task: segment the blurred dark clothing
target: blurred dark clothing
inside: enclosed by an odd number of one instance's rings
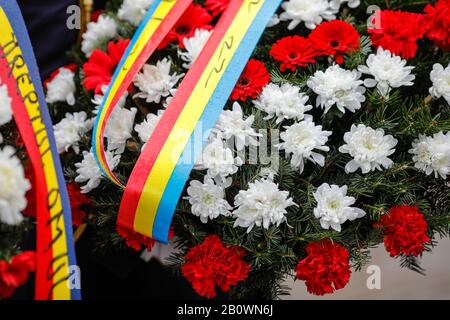
[[[193,291],[189,283],[182,277],[177,277],[160,265],[157,261],[153,260],[147,263],[140,258],[140,253],[131,249],[112,252],[105,255],[96,252],[96,244],[89,230],[80,239],[76,246],[78,262],[81,269],[82,298],[86,300],[102,300],[106,299],[119,300],[146,300],[201,299]]]
[[[78,0],[18,0],[18,3],[21,8],[31,39],[32,44],[34,48],[37,61],[40,69],[41,77],[44,80],[50,75],[52,71],[61,66],[67,64],[66,52],[77,42],[78,30],[69,30],[66,24],[70,14],[67,14],[67,8],[72,5],[78,5]]]

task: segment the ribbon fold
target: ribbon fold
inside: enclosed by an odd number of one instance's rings
[[[184,79],[164,113],[137,162],[126,187],[119,211],[118,223],[135,231],[167,244],[170,225],[178,201],[195,163],[208,137],[207,133],[214,127],[234,87],[268,23],[280,4],[282,0],[231,0],[203,50]],[[196,147],[199,139],[201,143],[201,148]]]
[[[148,10],[125,52],[114,74],[104,98],[104,101],[97,116],[94,126],[92,143],[95,157],[100,168],[106,177],[120,187],[125,188],[113,173],[106,160],[104,145],[104,134],[108,120],[118,102],[129,86],[132,82],[135,76],[154,52],[192,2],[192,0],[155,0]]]

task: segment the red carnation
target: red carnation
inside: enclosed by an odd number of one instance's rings
[[[204,242],[190,249],[186,256],[185,262],[181,269],[183,274],[192,285],[195,291],[200,295],[208,298],[212,298],[216,296],[215,289],[216,285],[224,292],[228,292],[231,286],[237,285],[237,283],[246,279],[250,270],[250,265],[241,259],[245,255],[242,249],[236,246],[227,246],[222,243],[220,238],[216,235],[211,235],[205,238]]]
[[[27,251],[13,257],[9,263],[4,260],[0,260],[0,299],[4,299],[11,296],[17,288],[23,285],[28,279],[30,272],[34,272],[36,263],[35,260],[35,253],[31,251]]]
[[[183,40],[186,38],[190,38],[194,36],[196,28],[197,29],[211,30],[213,27],[208,24],[212,21],[212,17],[205,8],[198,4],[191,4],[190,6],[161,43],[158,49],[163,49],[172,42],[177,41],[180,48],[184,48]]]
[[[231,94],[231,99],[244,101],[248,98],[255,99],[262,91],[264,87],[268,84],[270,80],[270,76],[263,62],[253,59],[251,59],[246,66],[237,83],[234,89]]]
[[[312,243],[309,243],[306,249],[307,257],[299,262],[295,270],[297,278],[305,281],[308,292],[317,295],[322,295],[332,293],[336,290],[341,289],[346,286],[349,280],[351,272],[349,264],[349,253],[345,247],[328,239]]]
[[[373,23],[374,28],[369,28],[368,31],[371,35],[371,40],[375,47],[380,47],[406,59],[414,57],[418,47],[417,40],[422,38],[426,30],[426,25],[423,14],[386,10],[376,12]]]
[[[127,246],[137,251],[141,250],[143,245],[148,251],[151,251],[153,247],[156,242],[155,240],[149,237],[145,236],[126,227],[125,226],[117,225],[117,231],[121,237],[125,239]],[[174,234],[172,226],[169,231],[169,240],[174,236]]]
[[[70,201],[72,212],[72,224],[76,226],[80,226],[83,222],[85,218],[86,214],[86,207],[92,204],[91,199],[84,194],[82,194],[80,188],[74,183],[69,183],[67,186],[68,193]]]
[[[231,0],[206,0],[205,4],[205,8],[209,11],[210,11],[213,17],[215,17],[222,13],[227,7],[230,1]]]
[[[295,72],[298,66],[303,67],[310,63],[314,63],[317,55],[311,45],[311,42],[307,39],[303,37],[299,36],[287,36],[277,41],[272,47],[270,51],[270,54],[276,61],[281,62],[280,69],[283,72],[288,69],[289,69]]]
[[[430,4],[427,5],[424,10],[426,19],[428,24],[428,29],[426,33],[426,37],[433,41],[435,45],[442,48],[447,51],[450,51],[450,0],[440,0],[433,6]]]
[[[129,39],[125,40],[121,39],[116,42],[109,42],[107,48],[107,53],[97,49],[94,50],[89,59],[83,66],[85,78],[83,83],[87,90],[95,90],[96,94],[102,94],[102,86],[109,85],[113,74],[123,55],[129,43]]]
[[[62,69],[67,69],[73,72],[76,72],[78,67],[77,66],[76,64],[68,64],[70,65],[63,66],[52,72],[48,79],[45,80],[43,84],[44,84],[44,88],[47,89],[48,84],[59,74]]]
[[[359,34],[355,28],[349,23],[339,20],[332,20],[334,21],[324,22],[317,26],[311,33],[309,37],[314,49],[321,55],[334,56],[336,62],[340,64],[344,62],[343,55],[359,49]]]
[[[90,22],[97,22],[99,18],[103,13],[103,10],[102,9],[98,9],[94,11],[93,11],[90,18]]]
[[[140,251],[142,248],[143,245],[149,251],[151,251],[155,242],[156,241],[151,238],[147,237],[128,228],[120,225],[117,225],[117,230],[120,236],[125,239],[127,246],[135,250],[136,251]]]
[[[374,225],[377,227],[384,228],[384,242],[386,249],[393,258],[403,253],[406,255],[412,254],[417,257],[425,249],[424,244],[430,241],[429,237],[427,235],[427,224],[423,216],[415,206],[395,206],[389,210],[386,214],[382,216],[379,222]]]

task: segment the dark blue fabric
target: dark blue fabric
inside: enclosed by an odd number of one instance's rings
[[[25,20],[31,39],[39,66],[42,79],[46,79],[52,71],[68,63],[66,53],[76,42],[78,34],[78,30],[69,30],[66,25],[68,17],[67,10],[68,6],[78,4],[78,0],[18,0],[18,2]]]

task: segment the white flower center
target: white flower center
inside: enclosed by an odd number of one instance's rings
[[[301,131],[300,133],[293,138],[293,141],[296,146],[299,147],[309,144],[310,140],[311,142],[312,137],[311,133],[306,131]]]
[[[340,199],[334,198],[330,198],[332,199],[328,199],[327,204],[327,205],[330,209],[335,210],[335,211],[340,209],[341,207],[341,203]]]

